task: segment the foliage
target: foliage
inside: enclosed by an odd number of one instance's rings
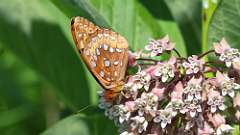
[[[98,25],[112,28],[127,38],[131,49],[136,50],[141,48],[148,42],[148,38],[152,37],[157,38],[168,34],[172,41],[176,42],[177,48],[183,56],[201,51],[201,9],[201,0],[181,0],[184,2],[179,2],[179,0],[165,0],[163,1],[155,0],[67,0],[1,0],[0,5],[0,132],[4,135],[9,135],[13,134],[26,135],[43,133],[43,135],[59,134],[62,132],[69,135],[78,134],[104,135],[117,134],[114,124],[106,119],[97,107],[98,100],[96,92],[100,89],[93,77],[90,74],[79,58],[74,46],[70,32],[70,18],[73,16],[83,16],[94,22]],[[212,41],[219,40],[224,35],[236,48],[238,41],[237,35],[238,31],[237,22],[240,16],[238,11],[240,6],[238,6],[239,2],[231,0],[223,0],[215,12],[210,24],[208,34],[209,48],[211,45]],[[220,18],[224,19],[224,22],[220,20]],[[76,114],[77,110],[81,110]]]

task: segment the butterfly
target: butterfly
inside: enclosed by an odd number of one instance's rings
[[[82,17],[73,17],[71,21],[71,30],[73,39],[82,59],[86,65],[88,69],[92,74],[99,84],[104,88],[105,92],[105,99],[111,100],[116,97],[117,93],[120,93],[123,88],[125,75],[127,69],[128,57],[128,43],[126,39],[117,33],[109,29],[99,27],[93,24],[93,23]]]

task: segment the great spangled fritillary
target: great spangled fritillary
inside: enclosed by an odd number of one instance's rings
[[[73,17],[71,23],[71,29],[73,38],[75,42],[76,46],[80,53],[82,59],[85,63],[92,74],[99,83],[106,91],[106,98],[111,99],[114,97],[115,93],[119,93],[123,87],[124,79],[127,66],[128,58],[128,44],[125,38],[116,33],[109,29],[101,28],[95,25],[91,22],[81,17]]]

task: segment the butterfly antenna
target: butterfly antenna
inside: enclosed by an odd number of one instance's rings
[[[84,107],[76,112],[77,114],[82,112],[83,111],[87,110],[89,108],[95,106],[93,105],[89,105],[85,107]]]

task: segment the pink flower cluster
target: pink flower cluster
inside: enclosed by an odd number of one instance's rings
[[[143,52],[129,53],[129,69],[136,72],[127,76],[127,81],[122,92],[113,102],[109,102],[104,99],[104,91],[100,91],[100,102],[99,107],[105,110],[106,116],[113,120],[118,127],[121,135],[152,135],[173,134],[182,135],[187,134],[208,135],[215,134],[217,135],[230,134],[233,128],[230,126],[240,122],[240,53],[238,49],[231,48],[223,38],[219,43],[214,43],[214,49],[199,56],[195,55],[185,58],[180,55],[174,47],[176,45],[170,41],[168,35],[162,39],[155,40],[151,40]],[[213,62],[208,61],[204,61],[203,57],[210,53],[214,53],[218,59]],[[162,56],[164,53],[164,57],[155,57]]]

